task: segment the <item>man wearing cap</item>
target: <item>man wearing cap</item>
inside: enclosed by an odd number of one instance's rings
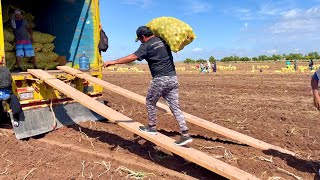
[[[27,21],[23,18],[21,11],[15,9],[14,14],[14,15],[11,19],[11,26],[12,26],[15,39],[16,43],[16,54],[18,69],[18,71],[22,71],[21,65],[21,61],[23,57],[31,57],[33,61],[33,64],[35,69],[37,68],[36,64],[36,60],[34,50],[32,45],[33,41],[33,37],[32,30],[30,26]]]
[[[146,26],[141,26],[136,30],[137,37],[136,41],[140,41],[141,44],[138,50],[132,54],[112,61],[106,61],[103,65],[103,67],[106,67],[117,64],[123,64],[132,62],[136,60],[142,61],[144,58],[148,63],[148,65],[153,79],[152,80],[148,92],[146,99],[146,103],[149,121],[147,126],[140,126],[138,130],[151,134],[157,134],[156,126],[157,122],[156,111],[156,104],[161,96],[166,100],[179,125],[181,133],[181,138],[175,142],[175,144],[181,146],[186,144],[192,142],[192,139],[188,133],[188,128],[186,124],[185,118],[180,108],[178,92],[179,86],[178,80],[176,74],[175,67],[171,50],[164,40],[154,35],[152,31]]]

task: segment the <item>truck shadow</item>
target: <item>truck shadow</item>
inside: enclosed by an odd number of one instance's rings
[[[80,125],[70,125],[69,128],[72,128],[78,132],[80,127],[81,132],[85,133],[88,137],[96,139],[104,143],[111,145],[110,150],[115,152],[119,147],[124,149],[143,158],[159,165],[166,168],[179,172],[184,173],[197,179],[201,179],[205,180],[207,179],[226,180],[225,178],[206,169],[198,165],[188,161],[183,158],[168,151],[162,149],[156,145],[149,141],[145,140],[139,136],[135,135],[133,140],[128,140],[113,133],[110,133],[105,131],[89,129]],[[104,121],[105,123],[109,123],[108,121]]]

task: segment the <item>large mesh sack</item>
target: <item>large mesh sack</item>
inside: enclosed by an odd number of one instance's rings
[[[35,54],[37,63],[47,63],[56,61],[59,55],[53,52],[43,53],[45,52],[36,52]]]
[[[46,33],[38,32],[40,31],[35,31],[33,32],[33,36],[34,42],[35,42],[43,44],[45,43],[49,43],[53,42],[56,37],[52,35]]]
[[[42,44],[38,43],[34,43],[32,44],[35,52],[40,52],[42,49]]]
[[[31,13],[25,13],[24,15],[24,19],[28,21],[29,22],[33,22],[35,18]]]
[[[16,56],[15,52],[5,52],[5,56],[6,66],[9,70],[14,70],[16,62]]]
[[[13,31],[7,28],[3,29],[4,36],[4,40],[7,42],[13,43],[15,38],[14,37]]]
[[[4,43],[5,51],[13,51],[14,47],[11,43],[5,41]]]
[[[7,61],[8,57],[10,59],[14,59],[15,61],[16,57],[16,53],[14,52],[5,52],[5,57]]]
[[[30,63],[26,62],[28,63],[22,62],[21,61],[21,66],[20,66],[22,70],[23,71],[27,71],[27,69],[33,69],[34,68],[33,63]]]
[[[60,64],[57,62],[52,62],[48,63],[38,62],[37,65],[37,67],[41,69],[48,70],[56,69],[56,67]]]
[[[171,17],[167,17],[163,16],[163,17],[156,18],[147,23],[146,26],[150,28],[156,36],[158,36],[165,40],[170,47],[173,52],[177,52],[181,50],[187,45],[191,43],[196,37],[193,30],[189,25],[182,21],[178,19]]]
[[[42,45],[42,52],[52,52],[53,51],[55,47],[53,43],[46,43]]]

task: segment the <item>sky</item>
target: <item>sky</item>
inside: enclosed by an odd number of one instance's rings
[[[188,24],[192,27],[197,38],[182,50],[174,54],[175,61],[182,61],[187,58],[196,59],[207,59],[212,56],[218,59],[228,56],[252,57],[262,55],[297,53],[319,52],[320,42],[320,0],[100,0],[100,16],[103,29],[106,33],[109,39],[109,48],[107,52],[103,53],[103,60],[113,60],[133,53],[139,48],[140,42],[135,42],[136,35],[135,32],[138,27],[146,24],[153,19],[158,17],[165,16],[178,18]]]

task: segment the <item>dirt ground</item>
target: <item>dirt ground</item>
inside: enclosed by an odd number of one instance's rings
[[[188,71],[188,65],[177,65],[186,67],[187,71],[178,71],[178,76],[180,84],[180,103],[183,111],[266,142],[296,152],[298,156],[292,156],[273,151],[265,151],[245,145],[236,141],[204,129],[196,125],[188,123],[194,141],[190,146],[229,164],[239,168],[262,179],[306,179],[311,180],[320,179],[316,172],[320,169],[320,128],[319,113],[313,106],[310,85],[311,72],[298,73],[274,73],[274,70],[282,68],[283,64],[269,63],[270,68],[261,72],[251,72],[252,64],[237,63],[232,65],[237,66],[237,71],[219,71],[214,74],[203,74]],[[24,140],[17,140],[8,126],[0,129],[0,179],[123,179],[127,178],[162,179],[225,179],[220,176],[163,149],[106,120],[99,122],[88,122],[61,128],[41,136]],[[145,65],[139,65],[138,69],[143,69],[147,72],[118,72],[104,71],[104,79],[111,83],[144,96],[147,92],[151,77]],[[147,124],[147,117],[145,105],[108,91],[104,91],[104,97],[108,106],[139,122]],[[171,115],[158,111],[159,124],[158,128],[161,132],[175,139],[179,138],[177,123]]]

